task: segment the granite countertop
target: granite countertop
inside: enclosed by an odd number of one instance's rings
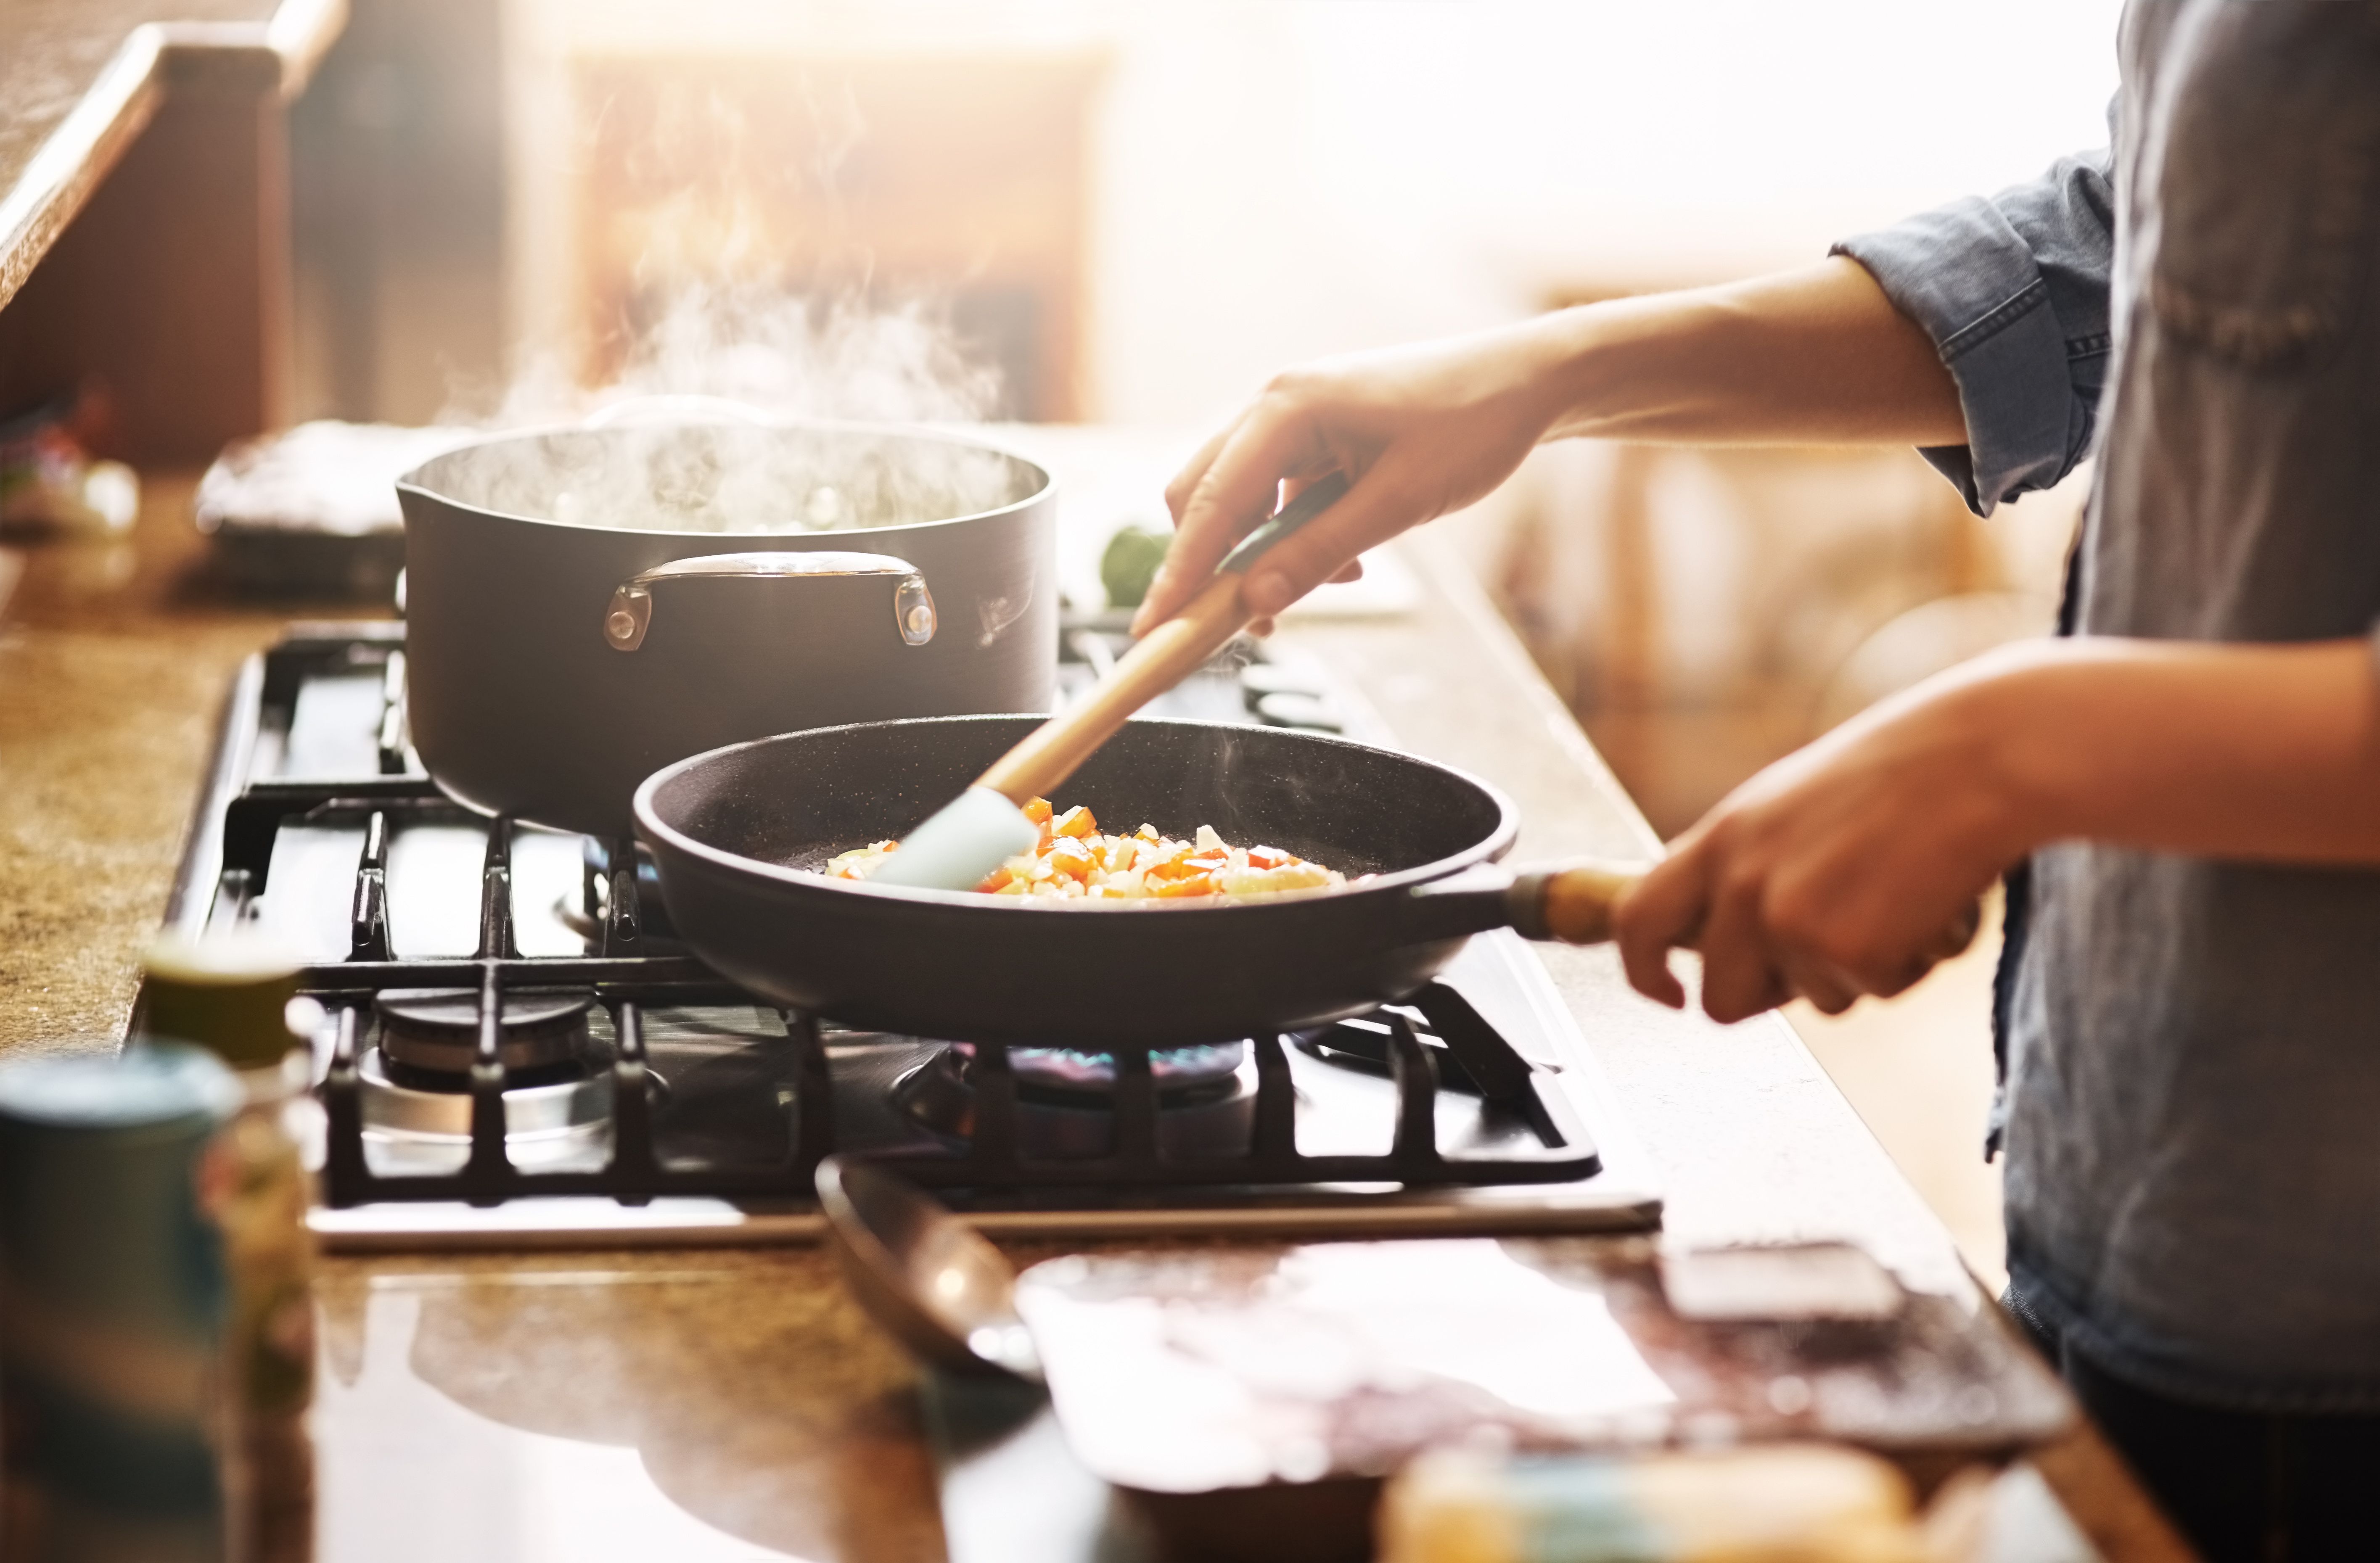
[[[203,74],[213,64],[273,72],[284,93],[293,93],[345,19],[345,0],[7,0],[0,8],[0,307],[5,305],[108,167],[154,111],[159,92]]]
[[[325,1261],[319,1289],[325,1368],[318,1415],[324,1563],[673,1557],[931,1560],[947,1556],[908,1363],[849,1303],[824,1253],[785,1250],[343,1257]],[[0,838],[0,1051],[104,1044],[129,1005],[139,945],[159,917],[223,691],[242,655],[271,639],[288,613],[221,604],[192,581],[186,485],[155,481],[134,542],[37,551],[0,625],[0,777],[11,804]],[[1546,949],[1546,963],[1665,1178],[1669,1232],[1694,1243],[1844,1236],[1862,1242],[1912,1285],[1985,1305],[1937,1222],[1781,1018],[1723,1028],[1644,1002],[1626,991],[1609,951]],[[1451,536],[1423,534],[1402,544],[1418,595],[1408,614],[1291,624],[1284,639],[1329,663],[1410,748],[1484,774],[1514,796],[1524,820],[1519,856],[1640,854],[1653,844],[1641,818],[1477,589]],[[2083,1428],[2031,1462],[2107,1558],[2185,1557],[2095,1436]],[[1051,466],[1090,463],[1122,438],[1079,430],[1042,436]]]
[[[276,636],[288,612],[220,603],[194,582],[201,541],[189,523],[192,478],[153,476],[143,483],[143,509],[129,538],[70,539],[0,551],[0,1054],[115,1047],[131,1006],[142,945],[158,926],[225,690],[241,660]]]

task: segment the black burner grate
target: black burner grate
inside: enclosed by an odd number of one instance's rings
[[[306,966],[300,987],[325,1006],[335,1038],[321,1093],[329,1126],[324,1196],[335,1207],[394,1201],[461,1201],[487,1206],[530,1195],[599,1195],[635,1205],[671,1193],[811,1203],[815,1166],[839,1147],[828,1035],[816,1016],[783,1011],[790,1131],[783,1158],[759,1164],[663,1157],[655,1144],[644,1015],[654,1008],[755,1003],[697,960],[657,948],[642,916],[634,843],[613,842],[584,887],[587,909],[600,912],[600,955],[523,956],[513,922],[513,826],[460,811],[411,762],[402,732],[399,626],[304,626],[244,669],[228,705],[211,782],[176,888],[170,921],[192,930],[245,918],[266,890],[275,841],[286,824],[361,823],[363,839],[353,879],[347,958]],[[1453,988],[1434,983],[1411,1001],[1321,1037],[1250,1037],[1257,1084],[1245,1153],[1172,1157],[1159,1151],[1160,1095],[1148,1048],[1117,1043],[1109,1154],[1055,1159],[1029,1155],[1019,1137],[1018,1084],[1006,1045],[976,1044],[974,1131],[962,1146],[893,1151],[903,1173],[926,1186],[990,1194],[1123,1195],[1320,1184],[1482,1185],[1578,1181],[1599,1169],[1597,1155],[1562,1095]],[[468,1154],[455,1170],[377,1170],[367,1158],[361,1060],[373,995],[397,987],[476,990],[478,998]],[[611,1148],[601,1167],[520,1168],[508,1149],[500,1014],[506,991],[559,987],[590,989],[613,1021]],[[393,952],[388,887],[390,845],[399,826],[443,819],[486,824],[477,951],[461,959],[400,959]],[[376,734],[380,774],[303,780],[254,777],[268,711],[286,717],[310,670],[366,666],[378,658],[386,667],[387,707]],[[1386,1074],[1394,1084],[1394,1134],[1386,1154],[1311,1155],[1300,1152],[1288,1041]],[[1527,1125],[1526,1142],[1484,1154],[1449,1154],[1439,1146],[1436,1108],[1443,1083]]]

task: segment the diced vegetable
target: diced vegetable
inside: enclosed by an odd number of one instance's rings
[[[1209,826],[1200,825],[1187,842],[1168,837],[1146,822],[1132,836],[1101,834],[1087,806],[1056,812],[1047,800],[1033,799],[1023,812],[1040,828],[1035,850],[1014,857],[978,884],[978,892],[996,895],[1123,900],[1231,900],[1339,887],[1345,877],[1274,847],[1232,848]],[[898,846],[898,842],[881,841],[833,858],[825,871],[831,877],[862,880]]]
[[[1170,854],[1161,856],[1143,868],[1144,876],[1151,879],[1169,881],[1187,877],[1198,871],[1189,864],[1187,849],[1184,847]]]

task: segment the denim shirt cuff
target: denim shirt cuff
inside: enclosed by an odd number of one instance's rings
[[[1958,387],[1969,443],[1925,449],[1920,454],[1955,484],[1975,514],[1988,515],[1998,503],[2054,483],[2072,466],[2077,454],[2067,346],[2044,279],[2029,246],[1992,202],[1972,197],[1834,245],[1831,253],[1848,255],[1872,274],[1894,305],[1927,333]]]

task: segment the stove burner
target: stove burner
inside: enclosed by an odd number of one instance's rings
[[[399,988],[375,994],[372,1006],[380,1023],[380,1051],[397,1067],[454,1075],[468,1074],[479,1039],[479,993],[469,988]],[[590,1048],[587,1018],[595,1000],[591,990],[565,988],[506,991],[502,1001],[500,1057],[507,1072],[535,1071],[579,1063]]]
[[[363,1053],[357,1067],[363,1085],[364,1121],[369,1126],[407,1134],[468,1140],[473,1102],[466,1088],[430,1089],[395,1077],[379,1048]],[[609,1072],[601,1072],[544,1084],[509,1086],[504,1094],[508,1138],[515,1141],[606,1124],[614,1093]]]
[[[1014,1048],[1008,1055],[1020,1084],[1061,1090],[1105,1093],[1112,1089],[1116,1063],[1110,1054],[1075,1049]],[[1227,1079],[1238,1071],[1247,1056],[1247,1044],[1243,1040],[1160,1050],[1149,1054],[1151,1072],[1162,1092]],[[971,1043],[950,1044],[964,1061],[972,1060],[975,1050]]]
[[[1254,1121],[1256,1085],[1245,1042],[1154,1051],[1148,1057],[1158,1089],[1157,1139],[1160,1153],[1172,1157],[1245,1155]],[[1017,1146],[1028,1157],[1056,1159],[1097,1157],[1114,1154],[1113,1059],[1109,1055],[1065,1049],[1014,1049],[1009,1054],[1016,1079]],[[893,1099],[911,1120],[951,1141],[971,1139],[975,1124],[974,1048],[953,1043],[902,1077],[892,1087]]]
[[[443,1088],[425,1088],[422,1075],[391,1064],[376,1048],[357,1060],[361,1123],[366,1136],[395,1160],[390,1170],[430,1170],[468,1148],[474,1102],[459,1081]],[[601,1160],[611,1141],[614,1089],[609,1072],[596,1072],[538,1084],[509,1086],[503,1096],[507,1157],[518,1168],[546,1168]],[[425,1153],[433,1159],[415,1165]]]

